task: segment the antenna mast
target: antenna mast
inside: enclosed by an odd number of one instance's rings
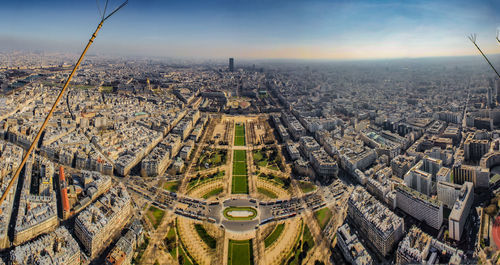
[[[51,109],[45,119],[36,136],[23,158],[21,162],[10,181],[6,189],[0,198],[0,205],[2,204],[9,192],[12,186],[15,181],[19,176],[21,170],[25,164],[28,158],[37,144],[47,124],[66,90],[72,78],[82,61],[86,53],[96,37],[104,22],[115,13],[127,4],[128,0],[124,2],[113,11],[106,16],[106,10],[109,0],[106,0],[106,8],[102,14],[100,22],[88,42],[80,56],[67,80],[62,88]],[[1,214],[1,208],[0,211]]]
[[[476,42],[477,35],[475,34],[471,34],[468,38],[475,46],[479,51],[484,58],[490,66],[495,72],[500,79],[500,74],[498,72],[486,56],[479,47]],[[498,40],[500,44],[500,41],[497,33],[497,40]]]

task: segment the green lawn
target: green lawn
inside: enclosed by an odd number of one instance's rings
[[[169,239],[175,239],[175,232],[173,227],[171,227],[167,233],[167,236],[165,236]]]
[[[240,176],[242,175],[233,175],[232,180],[232,193],[235,194],[248,194],[248,179],[246,175]]]
[[[248,184],[247,171],[246,154],[246,150],[233,150],[233,156],[232,191],[233,194],[248,194]]]
[[[245,146],[246,142],[245,141],[245,128],[244,124],[237,123],[235,126],[235,130],[234,145],[237,146]]]
[[[278,149],[274,146],[270,146],[272,147],[265,147],[262,149],[258,150],[254,150],[252,151],[253,159],[254,164],[258,166],[259,167],[266,167],[270,169],[278,171],[281,170],[283,171],[284,169],[281,156],[278,151]]]
[[[100,91],[105,93],[109,93],[113,92],[113,87],[111,86],[102,86],[100,89]]]
[[[246,145],[245,141],[245,137],[235,137],[234,145],[237,146],[244,146]]]
[[[289,178],[282,178],[277,176],[273,174],[270,174],[260,173],[258,177],[266,181],[271,182],[281,187],[286,190],[287,189],[290,187],[291,179]]]
[[[244,150],[234,150],[233,153],[233,160],[236,161],[246,161],[246,151]]]
[[[246,151],[244,150],[234,150],[233,153],[233,175],[247,175],[246,153]]]
[[[253,152],[253,156],[254,160],[260,161],[263,160],[263,156],[261,152],[261,150],[254,150]]]
[[[71,85],[70,84],[71,88],[76,89],[81,89],[85,90],[90,89],[97,87],[98,86],[92,85]],[[59,84],[55,84],[55,86],[59,86]]]
[[[164,240],[165,245],[167,249],[167,250],[173,258],[176,258],[176,252],[177,250],[175,238],[175,232],[174,227],[171,227],[167,233],[167,234]]]
[[[269,164],[268,163],[267,157],[265,157],[261,150],[255,150],[251,153],[253,153],[254,164],[258,165],[260,167],[265,167]]]
[[[228,265],[251,265],[253,264],[252,241],[253,240],[245,240],[241,241],[233,240],[229,240],[228,259]]]
[[[216,241],[213,237],[209,235],[203,226],[204,225],[199,224],[195,224],[195,228],[198,234],[205,243],[206,243],[209,248],[214,249],[216,248]]]
[[[245,136],[245,125],[241,123],[237,123],[235,126],[235,136]]]
[[[246,162],[236,161],[234,161],[233,164],[233,175],[247,175],[247,166]]]
[[[178,251],[179,251],[179,255],[181,256],[179,263],[182,265],[193,265],[193,264],[188,257],[188,256],[182,248],[183,247],[179,246]]]
[[[302,192],[306,193],[314,191],[316,188],[317,187],[313,184],[307,181],[298,181],[298,184]]]
[[[179,182],[177,181],[168,181],[163,184],[163,187],[166,191],[167,190],[171,192],[177,192],[179,187]]]
[[[202,151],[202,152],[195,167],[196,172],[197,171],[212,168],[220,166],[225,164],[227,160],[227,150],[223,149],[215,149],[207,148]]]
[[[223,189],[222,187],[218,188],[212,190],[208,192],[202,196],[205,199],[207,199],[211,197],[219,194],[222,193]]]
[[[211,174],[200,176],[196,176],[191,178],[188,183],[188,190],[190,190],[196,186],[202,184],[206,182],[213,181],[219,179],[220,179],[225,175],[225,171],[223,170]]]
[[[304,230],[303,239],[304,244],[307,244],[307,248],[310,249],[313,247],[314,247],[314,240],[308,226],[306,225]],[[304,245],[303,248],[304,250]]]
[[[332,216],[332,212],[331,211],[328,207],[325,207],[321,209],[314,212],[315,217],[317,220],[322,230],[327,225]]]
[[[166,212],[154,206],[150,206],[150,207],[148,210],[147,215],[154,227],[156,229],[160,223],[165,213]]]
[[[267,189],[258,187],[257,189],[259,193],[260,193],[272,199],[278,198],[278,196],[273,192]]]
[[[279,237],[282,233],[284,229],[284,223],[280,223],[282,224],[278,224],[273,231],[268,237],[266,237],[264,241],[265,245],[266,248],[272,245]]]

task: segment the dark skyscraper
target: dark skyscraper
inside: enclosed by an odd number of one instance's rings
[[[234,71],[234,58],[229,58],[229,71],[232,72]]]

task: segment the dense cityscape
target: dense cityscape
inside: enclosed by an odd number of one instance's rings
[[[330,0],[178,1],[148,0],[44,1],[3,1],[0,6],[0,231],[0,265],[315,265],[500,264],[500,2],[488,0],[376,0]]]
[[[10,264],[404,264],[412,263],[493,264],[500,258],[498,209],[500,172],[500,82],[492,78],[491,71],[480,57],[342,62],[218,60],[194,63],[152,59],[108,58],[89,55],[70,84],[69,91],[57,108],[46,130],[2,204],[0,217],[1,263]],[[71,69],[72,55],[19,52],[0,55],[0,137],[1,189],[3,194]]]

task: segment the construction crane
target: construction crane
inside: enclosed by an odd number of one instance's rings
[[[96,29],[92,35],[80,56],[67,80],[66,81],[48,114],[45,119],[37,134],[35,138],[28,149],[23,158],[17,169],[11,179],[6,189],[0,198],[0,204],[1,206],[9,192],[13,184],[18,177],[27,160],[33,151],[39,140],[48,122],[52,116],[58,104],[66,90],[72,78],[82,61],[85,55],[89,48],[92,44],[105,21],[128,3],[128,0],[127,0],[108,14],[106,14],[106,10],[108,6],[108,0],[106,0],[105,7],[103,12],[99,9],[101,15],[101,19]],[[0,211],[1,214],[1,208]]]

